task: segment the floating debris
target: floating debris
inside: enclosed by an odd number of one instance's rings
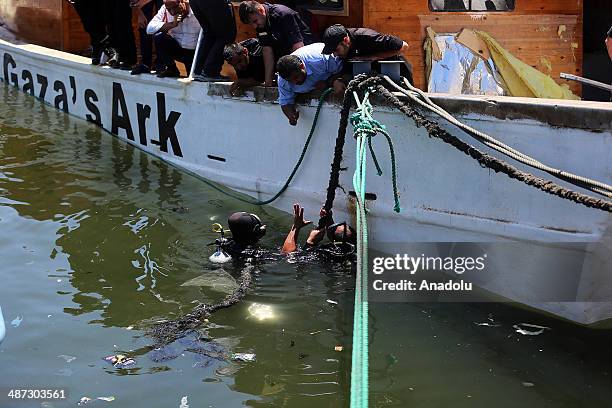
[[[495,327],[499,327],[502,325],[497,323],[481,322],[483,323],[474,322],[475,325],[480,326]]]
[[[309,354],[303,353],[299,353],[298,355],[298,359],[303,359],[309,356]]]
[[[89,397],[85,396],[81,398],[77,404],[77,405],[82,406],[80,405],[85,405],[95,400]],[[111,402],[117,399],[113,396],[104,396],[102,397],[98,397],[94,399],[99,400],[107,402]]]
[[[24,319],[20,316],[17,316],[16,318],[11,321],[11,325],[16,328],[19,327],[23,320]]]
[[[325,300],[327,301],[327,303],[335,305],[339,304],[337,303],[339,302],[330,299]]]
[[[528,382],[523,382],[522,385],[526,387],[534,387],[535,385],[534,383]]]
[[[343,351],[343,346],[339,345],[336,345],[334,348],[334,349],[336,352],[340,352]]]
[[[252,362],[256,360],[256,355],[253,353],[236,353],[232,354],[231,358],[233,361]]]
[[[180,405],[179,408],[189,408],[188,399],[188,397],[187,396],[183,396],[181,399]]]
[[[550,330],[550,328],[548,327],[537,325],[525,323],[521,323],[519,324],[513,325],[513,327],[517,333],[524,335],[534,336],[542,334],[545,330]],[[537,330],[530,330],[523,328],[525,327],[535,329],[539,329]]]
[[[58,355],[57,358],[60,358],[64,360],[68,363],[72,362],[72,361],[76,360],[77,357],[73,356],[65,355],[61,354],[63,355]]]
[[[85,405],[91,401],[92,401],[92,399],[88,397],[84,396],[86,397],[82,397],[77,404],[77,405],[82,406],[80,405]]]
[[[112,364],[114,367],[119,368],[124,368],[131,365],[135,364],[135,360],[124,355],[118,354],[117,355],[113,355],[105,357],[104,360]]]

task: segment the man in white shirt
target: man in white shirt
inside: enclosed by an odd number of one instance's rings
[[[147,27],[147,34],[154,35],[154,41],[158,58],[161,64],[166,67],[156,74],[159,77],[179,77],[180,73],[174,61],[178,61],[184,63],[188,72],[190,71],[193,60],[199,34],[201,27],[190,8],[189,2],[182,0],[164,0],[164,4],[150,22]]]

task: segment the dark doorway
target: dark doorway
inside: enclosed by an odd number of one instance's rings
[[[583,76],[587,78],[608,84],[612,84],[612,62],[609,57],[604,43],[607,32],[612,24],[612,6],[609,0],[586,0],[584,3],[584,21],[583,28],[584,38],[583,48],[584,52],[583,61]],[[584,100],[606,101],[610,101],[611,93],[605,90],[597,88],[591,86],[583,85],[582,90],[582,95]]]

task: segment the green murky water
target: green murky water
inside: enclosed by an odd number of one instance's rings
[[[74,406],[83,397],[115,397],[114,402],[92,401],[92,406],[125,407],[178,407],[185,396],[190,407],[347,407],[350,378],[350,344],[352,321],[353,279],[349,269],[320,262],[280,258],[260,265],[253,289],[242,304],[215,314],[199,332],[152,353],[143,351],[152,341],[142,331],[155,321],[174,318],[190,311],[196,301],[219,300],[227,286],[208,287],[205,283],[215,278],[229,282],[241,272],[238,264],[223,265],[223,271],[208,261],[211,222],[223,222],[233,210],[258,212],[270,227],[262,245],[275,252],[291,223],[290,215],[268,208],[251,208],[217,193],[198,180],[135,149],[84,122],[67,116],[3,85],[0,97],[0,300],[7,327],[7,337],[0,347],[0,388],[63,388],[69,391],[68,400],[45,406]],[[502,304],[371,304],[370,323],[371,407],[612,407],[612,337],[609,331],[587,330]],[[223,353],[256,353],[256,362],[234,362],[197,353],[197,347]],[[137,360],[130,368],[118,369],[102,360],[105,356],[124,352]],[[551,327],[539,336],[518,335],[511,326],[523,322]],[[251,314],[255,304],[270,308],[272,318],[261,320]],[[0,407],[41,406],[39,402],[10,403],[0,396]],[[336,345],[346,346],[342,352],[333,351]]]

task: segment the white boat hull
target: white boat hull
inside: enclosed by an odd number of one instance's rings
[[[290,127],[276,102],[260,100],[260,90],[240,98],[228,97],[226,85],[191,83],[187,80],[158,79],[151,76],[132,76],[127,72],[91,66],[88,59],[32,45],[14,45],[0,40],[1,79],[77,117],[96,122],[112,133],[146,151],[190,172],[260,199],[268,198],[282,186],[300,154],[316,109],[316,99],[300,107],[300,120],[297,127]],[[402,210],[400,214],[394,213],[387,145],[383,139],[375,139],[374,144],[385,173],[381,178],[375,174],[373,163],[369,162],[367,191],[377,196],[369,202],[370,247],[385,251],[388,243],[419,242],[489,242],[512,241],[525,244],[535,258],[548,243],[583,242],[606,244],[604,238],[612,232],[610,214],[566,201],[480,167],[478,163],[438,139],[433,139],[398,112],[385,107],[376,107],[376,118],[386,125],[395,142]],[[457,116],[467,123],[550,165],[612,184],[612,104],[499,98],[494,100],[453,96],[438,96],[437,100],[461,111]],[[612,318],[612,269],[608,254],[597,253],[597,261],[587,261],[579,273],[580,302],[543,302],[529,294],[529,283],[509,265],[504,279],[473,282],[490,291],[527,305],[582,324],[589,324]],[[295,201],[303,203],[313,219],[325,198],[339,117],[339,104],[325,104],[308,153],[288,190],[271,205],[287,211]],[[355,143],[349,130],[340,182],[348,193],[352,189]],[[353,199],[339,189],[334,210],[337,219],[350,218]],[[566,110],[581,119],[581,123],[564,125]],[[449,125],[442,125],[453,134],[473,144],[469,138]],[[547,279],[555,281],[555,271],[541,267]]]

